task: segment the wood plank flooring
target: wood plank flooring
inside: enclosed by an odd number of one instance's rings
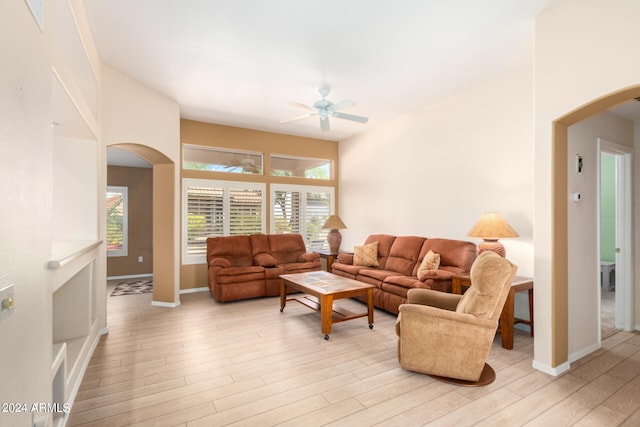
[[[396,355],[395,316],[376,310],[374,330],[368,329],[366,317],[334,325],[330,340],[325,341],[320,331],[319,314],[290,301],[280,314],[278,297],[218,304],[205,292],[181,295],[181,305],[175,309],[151,306],[151,294],[108,297],[108,334],[102,338],[92,358],[70,414],[69,426],[339,426],[551,426],[640,426],[640,334],[620,332],[611,335],[603,343],[603,348],[572,364],[571,371],[559,377],[549,376],[532,368],[533,340],[527,333],[515,330],[514,351],[501,348],[499,335],[495,341],[488,361],[498,374],[495,383],[483,388],[468,388],[443,384],[427,376],[399,369]],[[356,301],[340,300],[361,310],[365,306]]]

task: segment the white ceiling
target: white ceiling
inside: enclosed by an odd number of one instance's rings
[[[177,101],[184,118],[282,133],[334,140],[342,140],[430,103],[451,93],[480,83],[510,69],[530,64],[532,60],[534,17],[544,9],[565,0],[326,0],[320,1],[298,0],[89,0],[85,5],[97,48],[103,62]],[[363,124],[332,118],[330,131],[321,133],[317,117],[284,124],[279,122],[306,113],[288,104],[292,101],[309,105],[320,98],[317,89],[327,83],[333,89],[327,98],[335,103],[349,98],[359,104],[346,112],[369,117],[369,123]]]

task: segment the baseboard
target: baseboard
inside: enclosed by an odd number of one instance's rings
[[[109,276],[105,279],[110,280],[133,279],[149,277],[151,277],[154,275],[151,273],[147,273],[145,274],[128,275],[118,276]]]
[[[76,363],[80,363],[78,374],[75,378],[75,381],[65,382],[65,394],[67,395],[67,399],[66,403],[70,409],[72,408],[83,379],[92,356],[106,328],[97,329],[97,320],[93,328],[92,338],[89,343],[85,343],[81,352],[81,359]],[[68,413],[66,413],[62,422],[62,425],[66,425],[68,418]]]
[[[183,289],[179,290],[179,294],[183,294],[201,292],[208,292],[211,290],[207,287],[197,287],[199,288],[195,288]]]
[[[569,356],[569,362],[571,363],[597,350],[601,348],[601,343],[594,343],[594,344],[577,352],[570,355]]]
[[[175,308],[179,306],[180,305],[180,301],[172,302],[166,302],[156,301],[152,301],[151,305],[153,306],[171,308]]]
[[[532,363],[532,367],[547,374],[554,376],[558,376],[569,370],[570,370],[570,365],[568,361],[554,368],[543,364],[538,362],[534,360]]]

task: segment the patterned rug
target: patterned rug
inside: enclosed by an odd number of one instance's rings
[[[148,279],[146,280],[142,280],[127,282],[118,283],[115,288],[111,295],[112,296],[117,296],[135,294],[149,293],[152,292],[153,288],[152,280]]]

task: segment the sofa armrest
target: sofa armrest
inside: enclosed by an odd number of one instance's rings
[[[419,280],[424,281],[428,279],[443,280],[451,279],[455,274],[453,272],[441,269],[434,269],[430,270],[423,271],[420,275]]]
[[[304,253],[299,256],[298,258],[298,262],[314,262],[319,260],[320,258],[320,254],[316,252],[307,252],[309,253]]]
[[[226,259],[222,258],[215,258],[210,261],[209,266],[210,267],[227,268],[231,267],[231,263]]]
[[[337,255],[337,259],[336,261],[343,264],[352,265],[353,263],[353,254],[341,253]]]

